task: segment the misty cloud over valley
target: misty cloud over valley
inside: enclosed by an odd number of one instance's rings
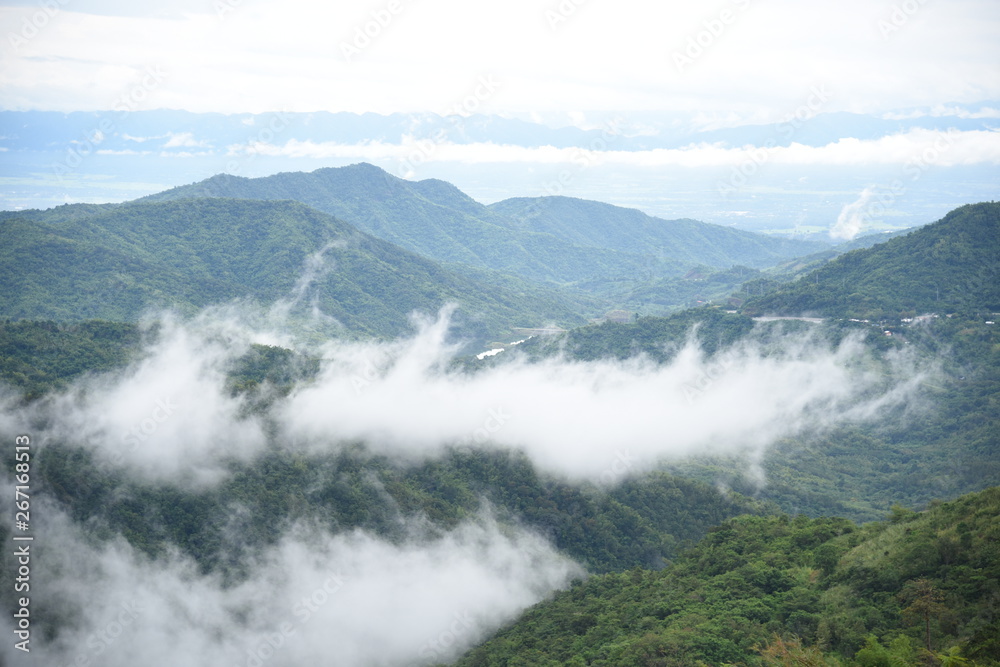
[[[757,462],[775,440],[818,432],[846,422],[864,423],[910,402],[929,373],[905,357],[879,363],[856,336],[833,344],[809,333],[760,335],[707,356],[693,332],[661,364],[641,355],[627,360],[574,361],[562,352],[533,362],[513,349],[501,363],[470,371],[455,363],[459,348],[447,339],[452,307],[434,317],[415,318],[415,332],[408,338],[383,343],[333,340],[299,349],[302,356],[320,359],[319,371],[284,394],[266,385],[257,390],[257,407],[227,384],[227,373],[254,342],[296,344],[292,332],[251,327],[236,307],[209,310],[187,320],[169,314],[147,324],[147,345],[127,369],[82,379],[69,388],[25,407],[9,395],[1,417],[4,431],[31,429],[41,451],[61,443],[92,453],[99,468],[154,488],[165,485],[198,493],[223,483],[235,462],[251,463],[260,456],[329,458],[362,442],[365,449],[405,468],[461,448],[522,450],[541,473],[599,490],[645,474],[662,462],[701,454],[738,455]],[[417,665],[455,658],[523,610],[586,572],[542,535],[512,518],[498,522],[485,498],[477,514],[450,528],[398,514],[395,539],[357,529],[335,533],[307,518],[273,526],[274,544],[248,552],[238,525],[246,506],[216,507],[228,515],[224,546],[242,554],[239,577],[207,572],[174,548],[152,559],[120,537],[97,538],[47,497],[37,511],[47,517],[40,538],[37,608],[61,623],[58,634],[38,649],[48,664],[72,664],[82,656],[104,665],[189,664],[292,665],[332,658],[338,664]],[[762,486],[768,482],[755,466],[745,473]]]

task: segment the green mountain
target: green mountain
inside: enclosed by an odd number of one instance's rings
[[[783,260],[823,250],[828,246],[822,243],[784,239],[686,219],[666,220],[649,216],[639,211],[599,202],[559,196],[535,198],[513,198],[493,204],[489,208],[515,221],[515,228],[527,231],[554,235],[581,246],[610,248],[614,250],[675,260],[686,266],[706,265],[726,269],[737,263],[759,268],[773,265]]]
[[[533,206],[532,200],[512,200],[504,205],[483,206],[450,184],[437,180],[408,182],[367,163],[347,167],[320,169],[310,173],[285,173],[254,179],[223,175],[147,197],[151,201],[204,196],[262,199],[293,199],[348,221],[367,232],[435,260],[503,271],[527,278],[591,288],[604,283],[682,274],[695,263],[727,268],[734,264],[765,265],[820,249],[823,245],[784,240],[692,221],[661,221],[627,209],[573,199],[578,209],[587,210],[587,233],[573,233],[576,212],[552,207],[552,216],[563,216],[561,225],[533,226],[520,220],[523,209],[518,202]],[[634,235],[640,242],[628,241]]]
[[[295,304],[295,312],[306,318],[313,307],[334,318],[348,334],[395,336],[409,331],[409,316],[415,309],[432,314],[449,301],[462,304],[456,322],[460,334],[480,341],[506,335],[512,327],[554,322],[571,324],[582,320],[554,290],[537,290],[522,284],[517,292],[481,283],[362,232],[347,223],[296,202],[213,199],[194,199],[162,202],[137,202],[110,207],[60,207],[46,211],[9,212],[0,217],[0,241],[5,249],[0,259],[0,316],[60,320],[102,319],[134,322],[147,308],[170,306],[186,312],[235,299],[253,299],[266,305],[285,298]],[[308,268],[312,273],[312,284],[299,283]]]
[[[516,622],[457,662],[460,667],[515,665],[645,666],[652,665],[837,665],[1000,664],[1000,623],[994,609],[1000,593],[1000,488],[996,487],[917,513],[897,507],[890,521],[858,527],[843,519],[794,517],[740,517],[723,523],[664,570],[634,570],[595,576],[530,609]]]
[[[320,169],[310,173],[283,173],[256,179],[223,175],[147,197],[146,201],[162,201],[192,197],[222,197],[267,200],[295,200],[347,221],[370,234],[437,261],[470,265],[477,268],[499,270],[536,280],[569,283],[616,276],[626,277],[645,267],[649,261],[600,248],[578,247],[551,235],[511,232],[506,221],[443,181],[408,182],[368,163],[346,167]]]
[[[939,221],[869,248],[851,251],[769,294],[748,300],[744,305],[744,311],[751,314],[813,315],[867,319],[896,318],[925,313],[987,313],[1000,311],[1000,203],[989,202],[963,206],[951,212]]]

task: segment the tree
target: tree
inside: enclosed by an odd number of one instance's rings
[[[943,594],[935,588],[927,578],[921,578],[907,583],[899,594],[902,599],[911,601],[909,606],[902,610],[902,616],[906,617],[923,619],[925,626],[925,647],[928,652],[932,651],[931,645],[930,622],[931,617],[940,613],[947,608],[943,603]]]

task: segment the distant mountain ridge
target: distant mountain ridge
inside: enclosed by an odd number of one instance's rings
[[[534,232],[556,235],[579,245],[601,247],[626,252],[669,257],[690,265],[706,265],[725,268],[738,263],[757,267],[768,266],[788,257],[796,257],[825,248],[825,244],[785,239],[687,219],[666,220],[650,216],[640,211],[599,202],[559,196],[536,198],[512,198],[490,205],[490,209],[514,220],[519,228]]]
[[[697,264],[727,268],[735,264],[766,266],[823,249],[823,244],[786,240],[689,220],[663,221],[635,211],[596,202],[547,197],[536,200],[510,200],[491,207],[480,204],[452,185],[438,180],[409,182],[372,165],[364,163],[338,168],[325,168],[310,172],[283,173],[256,179],[222,175],[146,197],[145,202],[194,197],[227,197],[251,199],[293,199],[345,220],[367,232],[432,259],[515,273],[523,277],[566,284],[630,278],[678,275]],[[538,207],[547,225],[522,219],[524,208]],[[640,242],[627,240],[637,234]]]

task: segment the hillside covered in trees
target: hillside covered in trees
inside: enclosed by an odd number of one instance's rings
[[[630,570],[591,577],[528,611],[515,623],[456,663],[464,667],[512,665],[591,665],[595,666],[746,665],[992,665],[1000,663],[1000,620],[995,611],[1000,592],[1000,488],[995,487],[918,513],[896,507],[889,520],[860,527],[842,519],[777,516],[741,517],[725,522],[663,570]]]
[[[963,206],[952,211],[941,220],[870,248],[851,251],[769,294],[749,300],[742,308],[748,314],[811,315],[865,319],[904,318],[926,313],[1000,313],[1000,203],[990,202]]]

